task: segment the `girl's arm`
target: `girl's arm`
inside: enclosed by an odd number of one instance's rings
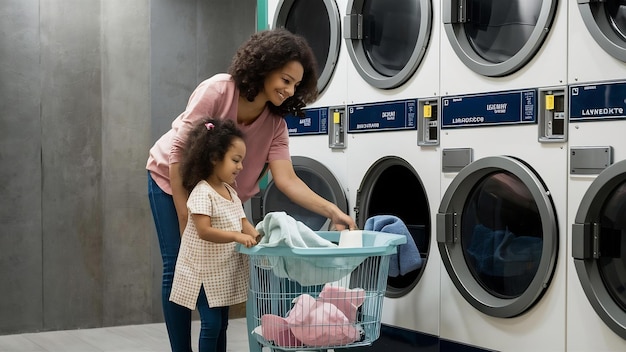
[[[201,214],[192,214],[192,218],[198,232],[199,237],[204,240],[216,243],[225,243],[236,242],[248,247],[250,247],[256,244],[256,239],[247,234],[240,232],[220,230],[211,226],[211,219],[209,216]]]
[[[243,217],[245,218],[242,218],[242,232],[249,235],[250,236],[255,239],[258,244],[259,237],[259,233],[258,232],[253,225],[249,222],[247,218]]]

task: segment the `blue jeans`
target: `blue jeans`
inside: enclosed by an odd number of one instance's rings
[[[169,301],[172,285],[176,261],[180,246],[181,238],[178,219],[172,196],[166,193],[157,185],[148,171],[148,194],[152,212],[157,232],[163,264],[162,289],[162,303],[164,318],[168,333],[170,344],[173,352],[192,352],[191,343],[191,310]]]
[[[227,342],[227,337],[226,333],[228,325],[229,306],[210,308],[205,294],[204,287],[202,287],[197,302],[197,306],[201,319],[201,327],[199,339],[199,352],[226,352]]]

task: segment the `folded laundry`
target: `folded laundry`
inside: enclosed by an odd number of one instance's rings
[[[287,347],[311,346],[312,347],[344,345],[361,340],[363,332],[356,323],[358,309],[363,303],[365,299],[365,291],[361,289],[348,289],[327,284],[321,292],[317,300],[309,294],[302,294],[294,299],[294,305],[285,318],[271,314],[266,314],[261,317],[262,334],[264,338],[278,346]]]

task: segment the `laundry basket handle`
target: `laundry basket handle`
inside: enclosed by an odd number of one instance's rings
[[[352,256],[365,256],[388,255],[397,253],[397,246],[406,243],[407,239],[402,235],[372,231],[363,231],[363,247],[354,248],[334,247],[325,247],[307,248],[280,246],[273,247],[257,246],[247,248],[238,244],[238,252],[249,255],[259,255],[289,257],[302,256],[328,257],[335,256],[349,257]],[[339,243],[340,231],[315,231],[319,235],[330,242]]]

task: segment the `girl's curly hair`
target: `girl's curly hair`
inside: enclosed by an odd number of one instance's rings
[[[262,91],[265,79],[269,73],[284,66],[289,62],[294,61],[300,62],[304,69],[303,77],[293,96],[285,100],[279,107],[268,101],[270,111],[283,117],[289,114],[296,116],[304,116],[303,108],[316,100],[318,96],[317,85],[317,63],[313,52],[306,39],[283,28],[268,30],[255,33],[240,47],[233,58],[228,72],[233,78],[242,96],[251,102]]]
[[[202,180],[206,180],[214,171],[214,163],[223,160],[234,139],[239,138],[243,140],[244,134],[231,119],[217,119],[209,118],[204,120],[192,129],[187,140],[180,169],[183,185],[188,192],[191,192],[198,182]]]

